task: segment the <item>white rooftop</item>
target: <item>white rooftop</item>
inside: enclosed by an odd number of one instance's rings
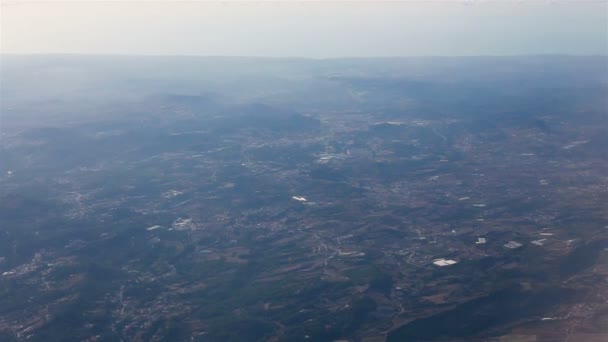
[[[518,248],[522,246],[522,244],[518,242],[514,241],[509,241],[508,243],[504,245],[506,247],[512,249]]]
[[[547,241],[547,239],[538,239],[540,240],[535,240],[530,243],[537,245],[538,246],[543,246],[545,241]]]
[[[433,260],[433,264],[434,264],[441,267],[452,265],[457,263],[457,262],[453,260],[445,259],[441,258],[434,261]]]

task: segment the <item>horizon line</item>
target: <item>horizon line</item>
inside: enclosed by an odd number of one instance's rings
[[[31,57],[53,56],[94,57],[131,57],[154,58],[162,57],[173,58],[218,58],[235,59],[239,58],[254,59],[290,59],[313,60],[363,59],[395,59],[418,58],[503,58],[530,57],[601,57],[608,58],[608,51],[604,54],[586,54],[564,53],[543,53],[521,54],[490,54],[468,55],[418,55],[364,56],[343,56],[323,57],[301,56],[276,56],[254,55],[228,55],[184,54],[139,54],[117,53],[92,53],[66,52],[68,53],[56,52],[44,53],[40,52],[28,53],[0,52],[0,56]]]

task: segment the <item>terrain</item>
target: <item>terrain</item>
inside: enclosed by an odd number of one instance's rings
[[[309,60],[305,59],[3,55],[1,60],[0,175],[0,340],[15,341],[479,341],[605,341],[608,337],[608,62],[605,57],[532,56],[521,57],[409,58]]]

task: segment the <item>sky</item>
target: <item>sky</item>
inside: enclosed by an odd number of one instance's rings
[[[100,1],[83,0],[57,1],[0,0],[0,52],[24,54],[53,53],[154,55],[193,55],[333,58],[340,57],[512,55],[547,54],[608,55],[608,0],[593,1],[537,0],[499,0],[389,1],[272,1],[120,1],[116,0]]]

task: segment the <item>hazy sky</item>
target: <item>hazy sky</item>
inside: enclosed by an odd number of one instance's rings
[[[510,0],[482,1],[412,1],[374,2],[352,1],[318,2],[279,1],[271,2],[254,1],[244,2],[174,1],[47,1],[1,0],[1,52],[6,53],[79,53],[104,54],[219,55],[331,57],[356,56],[465,55],[562,54],[608,54],[608,1]]]

